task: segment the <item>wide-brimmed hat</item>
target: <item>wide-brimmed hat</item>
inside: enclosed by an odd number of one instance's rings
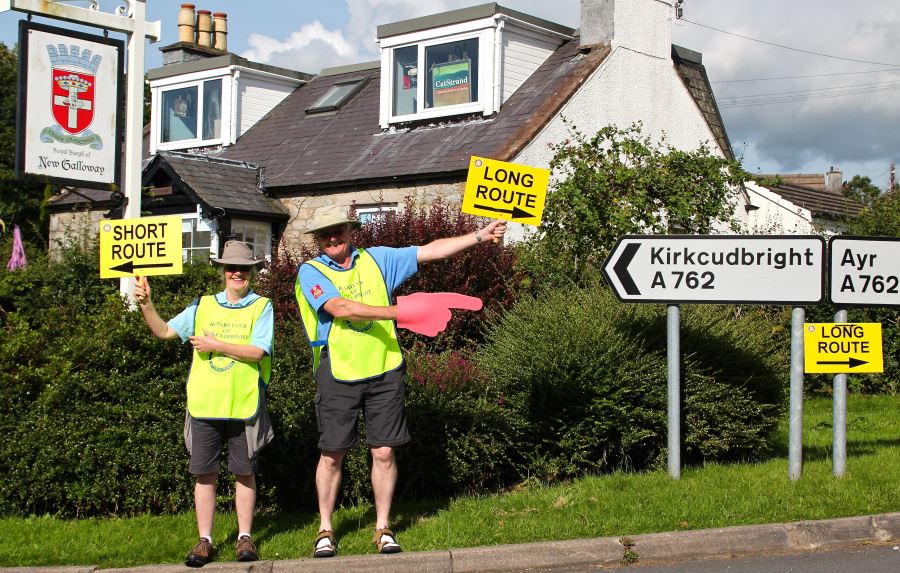
[[[334,205],[317,210],[312,220],[310,228],[304,234],[314,234],[318,231],[331,227],[344,224],[350,224],[352,228],[359,228],[362,224],[358,221],[347,218],[345,209],[341,207]]]
[[[213,262],[220,265],[230,265],[253,266],[261,264],[263,261],[259,259],[255,259],[252,251],[246,243],[235,240],[230,240],[225,243],[221,259],[212,258]]]

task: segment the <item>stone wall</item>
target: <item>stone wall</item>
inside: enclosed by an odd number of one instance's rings
[[[324,192],[301,193],[280,199],[291,215],[281,240],[290,250],[297,250],[304,241],[311,240],[303,234],[309,228],[317,210],[334,205],[338,205],[349,210],[354,201],[357,206],[384,204],[396,204],[402,208],[407,197],[412,197],[416,205],[422,207],[431,205],[439,198],[447,205],[461,205],[465,186],[465,174],[459,177],[440,180],[415,181],[406,183],[382,184],[334,188]]]
[[[50,215],[49,230],[49,247],[51,259],[58,260],[62,246],[77,245],[86,248],[97,241],[99,237],[99,223],[105,216],[107,210],[75,210],[70,211],[55,212]]]

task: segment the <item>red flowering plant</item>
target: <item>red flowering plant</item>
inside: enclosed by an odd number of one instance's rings
[[[522,280],[515,266],[516,255],[514,247],[488,242],[468,249],[451,258],[422,265],[417,273],[393,293],[397,296],[418,292],[454,292],[481,298],[485,308],[479,312],[456,311],[446,330],[433,339],[404,330],[399,331],[404,348],[426,344],[431,352],[470,347],[483,341],[482,321],[486,313],[497,312],[509,307],[516,298],[515,286]],[[437,239],[474,233],[486,224],[485,220],[464,213],[438,199],[429,206],[418,207],[412,197],[407,196],[402,209],[396,212],[387,212],[366,222],[353,235],[353,243],[361,247],[376,246],[401,247],[426,244]],[[351,217],[355,215],[355,209],[351,208]]]

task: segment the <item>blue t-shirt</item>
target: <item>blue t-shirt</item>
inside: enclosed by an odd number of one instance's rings
[[[340,297],[338,290],[318,269],[308,264],[301,264],[298,273],[298,279],[303,294],[306,300],[318,314],[319,324],[317,335],[318,340],[326,340],[333,318],[323,307],[324,303],[333,298]],[[403,248],[373,247],[365,249],[379,267],[385,280],[389,298],[394,290],[418,271],[417,255],[418,245]],[[337,271],[347,271],[325,254],[321,254],[313,259],[324,264]],[[351,246],[351,270],[356,263],[359,253],[356,248]],[[316,297],[311,293],[316,286],[322,292]]]
[[[274,316],[270,300],[253,326],[252,330],[251,345],[261,349],[271,356]],[[200,299],[195,299],[180,313],[167,322],[168,326],[172,328],[179,336],[183,343],[187,341],[189,336],[194,335],[195,318]],[[215,298],[218,303],[228,308],[242,308],[251,304],[261,297],[251,290],[245,297],[236,303],[228,302],[225,291],[215,294]]]

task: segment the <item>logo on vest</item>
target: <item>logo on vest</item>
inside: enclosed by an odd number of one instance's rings
[[[324,292],[320,285],[317,284],[311,288],[310,292],[314,299],[318,299],[320,296],[324,294]]]
[[[348,328],[354,331],[359,333],[363,333],[369,331],[374,325],[374,321],[370,321],[363,323],[355,323],[349,320],[345,320],[344,322]]]
[[[221,354],[212,354],[209,361],[209,366],[213,371],[220,372],[225,372],[231,369],[234,365],[236,361],[234,359]]]

